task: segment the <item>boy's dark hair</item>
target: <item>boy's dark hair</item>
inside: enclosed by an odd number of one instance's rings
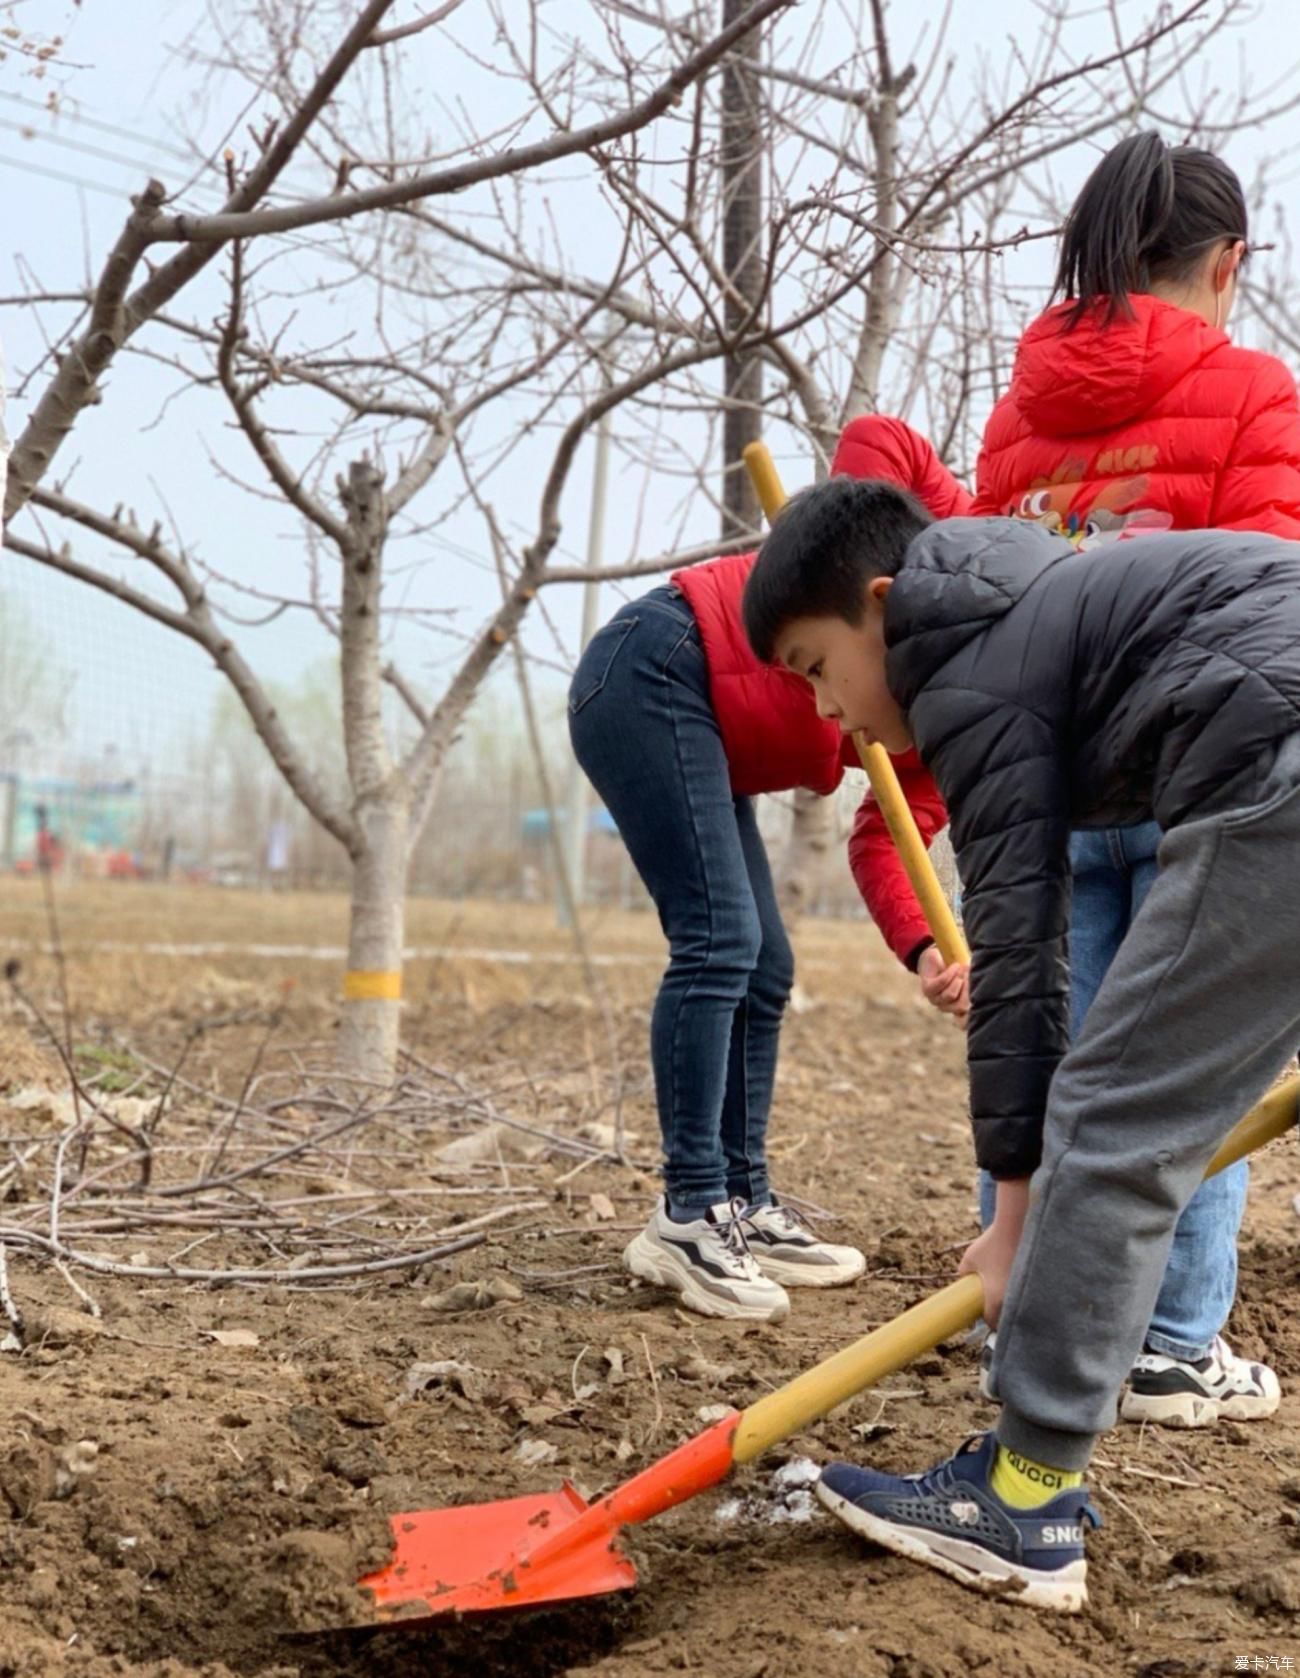
[[[1095,302],[1106,299],[1105,323],[1133,314],[1128,294],[1149,291],[1153,282],[1187,279],[1214,244],[1248,238],[1248,211],[1237,174],[1215,154],[1190,146],[1168,147],[1158,134],[1150,132],[1128,137],[1110,150],[1093,170],[1070,211],[1063,233],[1053,296],[1076,300],[1067,318],[1067,329],[1077,325]]]
[[[896,575],[911,541],[933,520],[927,510],[910,495],[892,483],[838,476],[795,494],[778,515],[758,555],[744,591],[742,606],[744,627],[754,653],[763,662],[772,662],[777,635],[794,619],[807,616],[835,616],[855,625],[863,618],[865,586],[874,577]]]

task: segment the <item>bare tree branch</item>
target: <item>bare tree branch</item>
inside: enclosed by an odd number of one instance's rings
[[[762,540],[762,531],[746,531],[730,537],[662,556],[656,559],[603,568],[593,571],[586,567],[549,567],[541,577],[539,587],[560,583],[583,583],[626,580],[687,568],[695,564],[722,556],[755,550]]]
[[[90,322],[85,332],[62,359],[57,372],[15,444],[10,461],[4,508],[5,523],[22,506],[84,409],[99,399],[97,383],[127,335],[125,297],[130,280],[149,242],[148,233],[166,194],[160,182],[152,180],[133,204],[133,210],[105,264],[91,300]]]
[[[241,242],[235,241],[232,252],[231,301],[225,325],[220,336],[217,367],[220,382],[241,428],[273,482],[290,504],[342,549],[348,544],[348,530],[306,488],[301,478],[292,470],[257,415],[251,393],[241,386],[234,369],[235,352],[243,333],[243,254]]]
[[[157,234],[159,207],[166,193],[160,183],[151,182],[139,198],[99,279],[90,326],[61,362],[58,371],[31,414],[13,449],[3,515],[6,522],[22,507],[71,430],[80,412],[95,398],[96,383],[127,339],[204,268],[220,247],[215,244],[192,246],[153,272],[125,303],[124,293],[145,250]],[[287,166],[304,134],[328,101],[394,0],[368,0],[351,29],[291,118],[243,183],[228,198],[226,212],[239,215],[258,203]]]
[[[351,194],[340,194],[270,211],[244,213],[228,211],[212,216],[179,215],[160,219],[151,231],[151,240],[192,243],[222,242],[344,220],[370,211],[393,208],[424,198],[460,192],[471,186],[508,175],[516,175],[580,152],[591,151],[643,128],[676,103],[687,88],[725,55],[732,45],[766,18],[794,4],[794,0],[758,0],[735,22],[683,62],[654,92],[625,112],[577,130],[556,133],[544,140],[413,178]]]
[[[406,678],[396,666],[391,663],[384,666],[382,673],[383,679],[391,685],[401,698],[412,716],[422,728],[427,728],[429,721],[428,710]]]
[[[417,35],[442,22],[459,8],[464,0],[444,0],[443,4],[410,23],[374,33],[367,45],[373,47],[386,46]]]

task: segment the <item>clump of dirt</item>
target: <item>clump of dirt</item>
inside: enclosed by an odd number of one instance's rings
[[[368,1495],[368,1474],[345,1468],[361,1436],[334,1412],[231,1392],[221,1379],[179,1383],[111,1368],[118,1360],[97,1355],[114,1343],[104,1339],[61,1356],[45,1373],[47,1396],[61,1401],[45,1411],[68,1419],[23,1429],[0,1459],[0,1485],[11,1514],[0,1553],[0,1588],[7,1603],[27,1610],[59,1641],[93,1637],[97,1652],[143,1661],[176,1652],[246,1666],[264,1664],[278,1637],[297,1631],[368,1623],[370,1599],[356,1587],[361,1576],[384,1564],[391,1550],[389,1520]],[[335,1407],[345,1417],[359,1413],[354,1396]],[[69,1420],[79,1435],[92,1428],[99,1438],[72,1437]]]

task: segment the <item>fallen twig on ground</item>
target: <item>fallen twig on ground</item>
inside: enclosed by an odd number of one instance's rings
[[[6,1247],[0,1241],[0,1306],[10,1326],[9,1332],[0,1343],[0,1348],[11,1350],[21,1349],[25,1342],[25,1328],[22,1314],[12,1294],[9,1284]]]
[[[74,1264],[97,1273],[141,1279],[215,1283],[238,1282],[291,1284],[299,1282],[377,1274],[398,1269],[415,1268],[480,1245],[486,1238],[480,1233],[430,1249],[358,1263],[278,1269],[196,1269],[167,1265],[158,1266],[122,1264],[54,1244],[37,1232],[0,1225],[0,1246],[9,1241],[34,1245],[66,1263]]]
[[[102,1309],[79,1278],[100,1275],[142,1282],[330,1287],[433,1264],[492,1240],[504,1247],[555,1233],[538,1220],[581,1168],[614,1162],[607,1145],[515,1116],[506,1102],[530,1098],[540,1114],[551,1097],[546,1070],[494,1057],[490,1084],[407,1053],[396,1084],[342,1077],[328,1063],[329,1043],[277,1039],[284,1003],[226,1012],[184,1029],[170,1055],[112,1035],[115,1047],[129,1057],[130,1096],[102,1087],[85,1096],[82,1124],[69,1123],[65,1097],[51,1094],[51,1111],[63,1128],[28,1138],[0,1170],[12,1188],[0,1237],[13,1255],[52,1264],[89,1312]],[[442,1161],[445,1143],[484,1124],[500,1128],[490,1159]],[[231,1069],[229,1048],[202,1047],[225,1025],[258,1026],[240,1067]],[[516,1159],[503,1144],[512,1131],[537,1142],[533,1158]],[[575,1165],[554,1185],[552,1160],[565,1154]],[[238,1079],[233,1097],[218,1087],[224,1076]],[[70,1079],[77,1076],[65,1045],[59,1045]],[[567,1278],[537,1278],[532,1285],[566,1285]],[[592,1274],[608,1266],[574,1267]]]

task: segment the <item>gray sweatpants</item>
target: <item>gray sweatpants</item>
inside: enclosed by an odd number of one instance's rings
[[[1004,1405],[997,1430],[999,1441],[1036,1460],[1071,1470],[1085,1467],[1097,1435],[1114,1425],[1118,1392],[1142,1346],[1178,1218],[1227,1130],[1264,1094],[1300,1043],[1300,735],[1284,741],[1258,803],[1172,828],[1159,849],[1160,872],[1109,970],[1077,1040],[1059,1067],[1050,1091],[1041,1163],[999,1325],[992,1381]]]

